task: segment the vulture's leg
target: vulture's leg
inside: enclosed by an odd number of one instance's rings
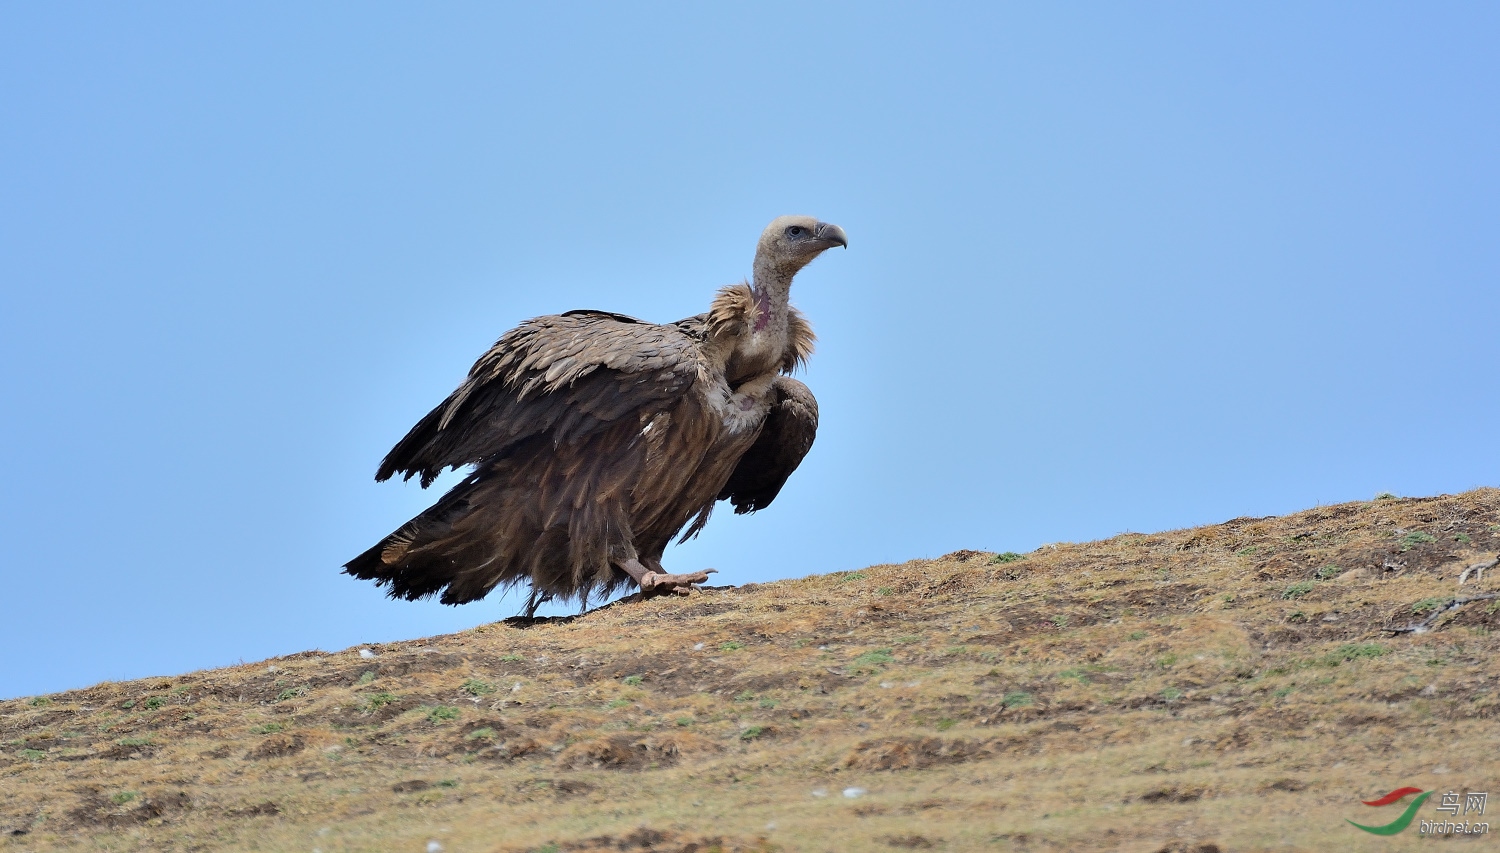
[[[672,574],[662,571],[659,562],[651,561],[653,567],[649,569],[636,559],[617,560],[615,564],[633,578],[640,586],[644,595],[652,596],[669,592],[687,596],[693,588],[693,584],[705,583],[710,573],[717,572],[713,569],[703,570],[689,574]]]
[[[551,601],[554,596],[549,592],[544,592],[533,586],[523,612],[523,617],[529,620],[534,619],[536,611],[541,604]]]

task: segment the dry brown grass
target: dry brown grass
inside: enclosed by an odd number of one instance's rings
[[[1392,850],[1419,844],[1415,827],[1396,839],[1364,835],[1342,821],[1384,822],[1396,815],[1357,804],[1399,785],[1462,791],[1500,788],[1495,746],[1500,607],[1482,600],[1448,612],[1428,634],[1389,634],[1432,603],[1500,588],[1500,568],[1458,587],[1461,569],[1500,549],[1500,489],[1453,496],[1348,504],[1174,532],[1046,547],[1006,563],[982,552],[632,604],[524,629],[501,623],[450,636],[329,654],[315,652],[221,670],[135,681],[0,703],[0,826],[6,850],[422,850],[434,839],[447,851],[712,850]]]

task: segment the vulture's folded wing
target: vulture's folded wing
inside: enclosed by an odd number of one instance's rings
[[[495,458],[525,438],[548,433],[555,446],[587,436],[616,419],[644,410],[654,410],[688,392],[699,376],[700,358],[696,338],[676,326],[651,324],[623,315],[599,311],[576,311],[529,320],[507,333],[475,363],[464,383],[414,427],[383,460],[375,478],[380,481],[400,473],[405,480],[419,475],[424,488],[444,470]]]
[[[730,500],[736,513],[749,513],[766,507],[773,501],[791,474],[799,465],[814,442],[818,419],[817,403],[808,387],[797,380],[782,376],[776,379],[773,385],[776,396],[761,432],[754,444],[741,458],[730,478],[718,496],[719,500]]]

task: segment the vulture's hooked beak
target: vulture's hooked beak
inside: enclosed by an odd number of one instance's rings
[[[816,226],[814,232],[817,239],[827,242],[829,246],[838,245],[847,249],[847,238],[844,230],[835,224],[819,222]]]

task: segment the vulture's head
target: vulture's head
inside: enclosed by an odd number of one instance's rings
[[[800,269],[826,250],[834,246],[847,247],[847,239],[843,230],[837,225],[821,222],[810,216],[783,216],[772,221],[762,234],[757,249],[757,257],[770,262],[773,266],[793,272]]]

